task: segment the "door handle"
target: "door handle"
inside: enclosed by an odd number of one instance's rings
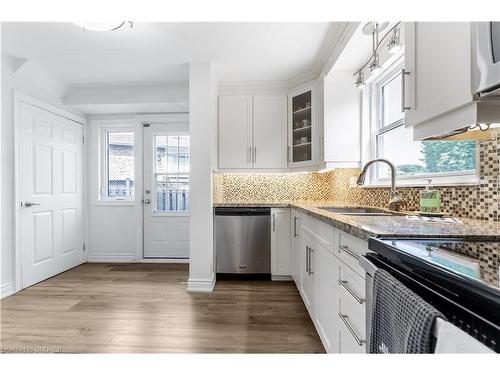
[[[147,198],[144,200],[144,204],[150,204],[151,202],[149,198]]]
[[[275,217],[275,213],[273,213],[272,216],[272,225],[273,229],[271,230],[276,231],[276,226]]]
[[[313,248],[309,247],[309,270],[308,275],[311,275],[315,273],[312,270],[311,260],[313,259],[311,258],[312,254],[313,250],[314,252]]]
[[[253,162],[252,153],[252,148],[250,145],[248,149],[247,162],[251,164]]]
[[[401,78],[402,82],[401,87],[401,112],[405,113],[404,112],[411,109],[411,107],[407,106],[406,105],[406,76],[411,74],[408,72],[403,68],[402,70],[401,68]]]
[[[254,157],[253,158],[253,162],[256,163],[256,147],[253,148],[254,152],[253,150]]]
[[[306,273],[309,273],[309,247],[310,246],[306,245],[306,252],[305,257],[306,255],[305,269]]]
[[[295,215],[294,220],[294,237],[297,237],[298,236],[297,231],[297,221],[298,219]]]
[[[27,208],[34,206],[41,205],[40,203],[36,203],[27,201],[28,202],[25,202],[24,206]]]

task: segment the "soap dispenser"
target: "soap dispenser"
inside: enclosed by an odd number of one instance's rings
[[[432,179],[426,179],[427,183],[425,190],[420,191],[420,212],[423,214],[440,214],[440,209],[441,201],[440,192],[437,190],[432,190],[431,185]]]

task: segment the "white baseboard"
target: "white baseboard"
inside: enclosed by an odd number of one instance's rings
[[[132,263],[137,262],[136,255],[129,253],[99,253],[93,252],[95,253],[87,253],[87,262],[92,263]]]
[[[210,279],[191,279],[191,277],[188,281],[188,285],[187,290],[189,292],[206,292],[210,293],[213,292],[216,280],[215,274],[214,273]]]
[[[10,282],[2,285],[0,291],[0,299],[2,299],[11,295],[15,293],[16,292],[15,288],[15,284],[14,282]]]
[[[144,258],[139,262],[144,263],[178,263],[189,264],[190,261],[189,258],[184,259],[172,258]]]
[[[292,276],[288,275],[271,275],[271,280],[274,281],[291,281],[293,280]]]

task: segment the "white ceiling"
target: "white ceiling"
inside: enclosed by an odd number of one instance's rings
[[[132,29],[126,27],[110,32],[82,31],[81,27],[71,23],[4,23],[2,31],[2,50],[9,55],[33,60],[70,85],[85,85],[123,83],[188,81],[188,61],[214,61],[217,79],[223,81],[268,80],[288,80],[312,69],[313,65],[331,23],[135,23]]]

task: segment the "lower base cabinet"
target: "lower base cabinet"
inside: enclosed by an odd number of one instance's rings
[[[328,353],[339,353],[339,346],[336,322],[337,301],[335,297],[335,291],[338,278],[338,261],[334,255],[328,250],[317,244],[314,250],[315,260],[314,264],[315,284],[314,292],[316,304],[315,307],[315,325],[325,348]]]
[[[300,239],[300,280],[300,291],[304,304],[312,318],[314,315],[314,295],[315,279],[313,267],[310,267],[315,256],[313,253],[313,238],[306,231],[302,231]]]
[[[299,219],[298,223],[307,222],[307,226],[301,225],[297,232],[298,240],[294,237],[294,232],[291,233],[291,257],[296,256],[298,269],[294,279],[303,300],[327,353],[366,353],[365,334],[365,290],[364,273],[360,272],[355,260],[367,251],[367,243],[333,227],[326,232],[324,223],[303,214],[304,219]],[[292,210],[291,221],[291,228],[294,228],[294,210]],[[293,245],[293,241],[297,241],[298,245],[296,251]],[[292,270],[294,261],[292,259]]]

